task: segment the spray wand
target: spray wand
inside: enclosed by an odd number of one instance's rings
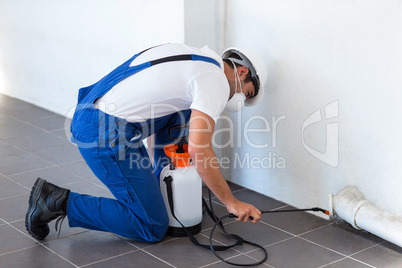
[[[296,209],[278,210],[272,210],[266,211],[260,210],[262,214],[274,213],[291,212],[304,212],[308,211],[321,212],[327,215],[330,215],[329,211],[321,208],[315,207],[311,208],[303,209]],[[229,218],[237,218],[237,216],[231,213],[229,214]]]
[[[209,191],[209,203],[211,208],[210,210],[203,199],[206,210],[209,215],[214,221],[215,223],[210,233],[209,243],[209,247],[213,254],[222,261],[228,264],[238,266],[256,266],[261,264],[265,262],[268,258],[268,254],[265,248],[255,243],[245,240],[239,236],[234,234],[228,233],[225,229],[221,221],[226,218],[236,218],[237,216],[231,213],[222,217],[218,218],[215,214],[213,209],[211,195],[211,191]],[[234,263],[227,260],[223,258],[217,254],[217,246],[212,245],[213,239],[213,235],[215,230],[218,225],[222,232],[232,239],[236,240],[236,243],[229,247],[235,246],[236,245],[240,245],[244,243],[260,248],[264,253],[264,258],[258,262],[246,264]],[[313,211],[316,212],[321,212],[327,215],[330,215],[329,211],[318,207],[312,207],[314,208],[300,209],[294,209],[272,210],[267,210],[265,211],[261,210],[261,214],[276,213],[299,212]]]

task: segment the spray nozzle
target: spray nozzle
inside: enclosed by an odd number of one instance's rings
[[[321,212],[327,215],[330,215],[329,211],[321,208],[315,207],[311,208],[305,209],[293,209],[275,210],[266,211],[262,211],[261,210],[262,214],[268,213],[272,213],[289,212],[303,212],[308,211]]]

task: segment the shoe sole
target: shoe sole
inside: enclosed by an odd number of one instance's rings
[[[32,217],[35,211],[37,210],[38,206],[38,202],[43,186],[46,181],[46,180],[39,178],[38,178],[32,188],[29,200],[29,204],[27,213],[26,214],[25,222],[25,226],[29,234],[32,236],[36,239],[40,240],[44,239],[44,237],[40,237],[35,234],[31,231],[31,227]]]

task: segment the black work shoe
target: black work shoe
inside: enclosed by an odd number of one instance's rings
[[[63,219],[65,218],[66,214],[63,209],[63,203],[67,200],[70,190],[62,188],[50,183],[43,179],[38,178],[32,188],[29,201],[29,206],[26,214],[25,223],[26,228],[29,234],[32,235],[35,239],[42,240],[49,234],[49,228],[48,223],[53,220],[59,217]]]

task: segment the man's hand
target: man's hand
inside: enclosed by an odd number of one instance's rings
[[[253,223],[257,223],[261,217],[261,213],[258,209],[251,205],[237,200],[233,195],[228,185],[221,174],[219,163],[212,147],[212,137],[214,132],[215,124],[214,120],[206,114],[193,108],[190,120],[189,137],[189,152],[191,157],[197,171],[207,186],[215,195],[227,208],[228,212],[237,216],[237,221],[241,221],[246,222],[250,220]]]
[[[246,222],[250,221],[255,224],[256,223],[261,219],[261,211],[256,208],[253,205],[237,200],[231,205],[227,206],[227,208],[228,212],[236,216],[236,220],[239,221]]]

